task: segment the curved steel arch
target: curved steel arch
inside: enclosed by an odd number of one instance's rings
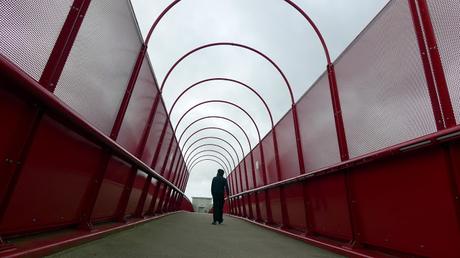
[[[196,160],[204,156],[208,156],[213,157],[219,159],[225,166],[225,170],[227,171],[231,171],[229,170],[230,168],[226,165],[225,161],[229,162],[228,161],[225,157],[221,152],[213,150],[206,150],[204,151],[209,153],[207,153],[201,152],[205,154],[201,154],[203,155],[196,157],[195,155],[194,159],[189,162],[189,167],[196,162]],[[219,154],[220,155],[225,158],[223,159],[219,157],[221,156],[217,156],[211,153]]]
[[[197,104],[188,109],[180,118],[175,127],[174,130],[177,130],[178,127],[186,115],[192,111],[194,109],[199,106],[211,103],[221,103],[230,105],[235,107],[239,109],[245,113],[250,119],[255,127],[258,135],[259,142],[261,141],[261,137],[259,128],[257,124],[253,118],[245,109],[238,105],[230,101],[222,100],[207,100],[209,101],[204,101]]]
[[[215,150],[210,150],[206,149],[201,151],[200,151],[193,155],[190,160],[190,165],[194,163],[198,158],[205,156],[210,153],[217,153],[224,157],[228,164],[229,160],[220,152]],[[230,171],[228,167],[226,165],[227,171]],[[224,163],[225,164],[224,160],[220,160]],[[197,156],[200,154],[202,154],[201,156]]]
[[[169,77],[174,70],[185,58],[198,51],[204,49],[217,46],[230,46],[237,47],[249,50],[261,56],[266,60],[272,64],[272,65],[278,72],[281,76],[285,84],[288,89],[292,105],[294,105],[295,101],[293,93],[292,88],[285,74],[277,64],[269,57],[265,54],[258,50],[249,46],[242,44],[230,42],[217,42],[203,45],[196,48],[188,52],[178,59],[168,71],[160,86],[160,92],[162,92],[165,85]]]
[[[237,160],[239,159],[238,154],[238,153],[231,143],[224,139],[216,136],[205,136],[207,137],[203,137],[196,141],[208,139],[217,139],[222,141],[226,143],[232,148],[235,153],[236,159]],[[188,139],[187,137],[187,141],[186,140],[182,149],[184,149],[187,142],[193,135],[190,135]],[[187,152],[193,144],[193,142],[184,152],[184,156],[185,156]],[[202,130],[201,129],[193,133],[194,134],[201,132],[199,131],[205,131],[206,128],[202,128],[204,129]],[[208,129],[220,129],[222,128],[216,127],[208,127]],[[235,138],[235,139],[239,140],[236,138]],[[243,156],[242,158],[244,158]]]
[[[191,160],[190,165],[190,167],[198,160],[203,157],[213,157],[218,159],[222,161],[223,163],[223,160],[219,158],[220,157],[215,155],[209,154],[204,154],[202,155],[197,157],[193,160]],[[228,168],[226,166],[225,168],[227,168],[227,169],[223,169],[228,173],[229,169],[228,171]]]
[[[237,123],[233,120],[229,118],[221,116],[205,116],[195,120],[187,126],[181,134],[178,140],[179,144],[185,132],[194,124],[205,119],[215,118],[220,119],[226,120],[226,121],[230,122],[238,127],[243,133],[248,143],[249,148],[249,152],[252,148],[252,146],[249,138],[247,134],[243,128]],[[244,153],[244,151],[242,152]],[[244,156],[244,154],[242,155]]]
[[[230,122],[235,125],[242,131],[245,136],[249,146],[249,154],[251,157],[251,162],[253,159],[253,155],[251,151],[252,150],[252,146],[248,136],[244,129],[237,123],[233,120],[229,118],[221,116],[204,116],[206,117],[202,117],[195,120],[186,127],[179,138],[178,142],[180,142],[185,132],[194,124],[205,119],[211,119],[213,118],[225,120]],[[265,175],[265,165],[263,156],[263,152],[261,152],[262,164],[262,168]],[[246,162],[243,162],[243,168],[245,172],[247,171]],[[244,151],[241,144],[240,147],[244,157]],[[264,179],[264,183],[266,184],[267,180],[266,176],[262,179]],[[184,161],[182,166],[181,164],[181,169],[183,169],[185,163]],[[241,173],[239,173],[240,177],[240,181],[242,182],[241,177]],[[177,145],[176,148],[180,148]],[[253,163],[252,166],[253,168]]]
[[[190,169],[190,173],[188,174],[191,174],[193,169],[194,169],[196,165],[205,161],[213,161],[221,166],[223,166],[215,160],[213,159],[202,159],[204,160],[200,160],[193,165]]]
[[[237,161],[238,160],[238,156],[235,148],[227,141],[226,140],[219,137],[213,136],[205,136],[207,137],[203,137],[199,139],[198,139],[191,144],[190,145],[184,152],[184,158],[188,159],[187,154],[191,147],[192,146],[196,143],[203,140],[212,139],[218,140],[224,142],[230,146],[230,147],[234,152],[236,156]],[[236,167],[236,163],[234,162],[234,166]],[[193,152],[190,152],[190,156],[191,154]],[[232,160],[234,161],[233,158],[232,156]]]
[[[311,27],[312,27],[321,43],[325,53],[326,59],[328,64],[331,64],[331,61],[329,51],[326,43],[323,37],[321,32],[314,22],[302,8],[301,8],[292,1],[290,0],[282,0],[291,6],[303,16],[307,21]],[[146,38],[145,37],[144,45],[147,46],[154,31],[158,24],[161,20],[175,5],[181,1],[182,0],[175,0],[164,9],[160,15],[156,18],[154,22],[150,28]]]
[[[274,121],[272,113],[268,105],[263,97],[255,90],[250,86],[238,80],[233,79],[229,78],[219,77],[215,77],[213,78],[209,78],[195,83],[188,87],[183,91],[180,94],[175,100],[169,110],[168,114],[172,115],[171,114],[175,106],[181,97],[187,92],[193,88],[198,86],[204,83],[212,81],[223,81],[232,82],[244,87],[248,89],[252,92],[261,100],[267,111],[269,115],[272,127],[273,129],[274,125]]]
[[[225,148],[217,144],[207,143],[200,145],[194,148],[189,154],[189,155],[198,149],[204,147],[209,147],[214,146],[212,147],[217,147],[225,151],[230,157],[233,163],[233,166],[236,167],[235,161],[234,160],[229,151]],[[186,164],[189,160],[189,157],[185,157],[186,161],[185,159]],[[229,163],[230,167],[229,166],[230,170],[232,167],[230,161]]]
[[[235,139],[240,147],[240,148],[242,152],[242,160],[244,157],[244,151],[242,147],[241,143],[236,136],[229,131],[225,129],[218,127],[203,127],[205,128],[200,128],[200,129],[192,133],[185,141],[181,149],[185,149],[184,148],[186,144],[191,138],[192,137],[198,133],[207,130],[217,130],[225,132],[233,137],[233,139]],[[238,155],[237,158],[239,158]]]

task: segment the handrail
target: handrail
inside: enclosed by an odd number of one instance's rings
[[[228,198],[235,198],[239,196],[268,189],[291,184],[299,182],[310,178],[322,176],[337,172],[341,170],[369,163],[373,161],[385,158],[391,156],[399,155],[403,153],[414,151],[440,144],[453,140],[460,139],[460,125],[455,125],[457,126],[423,136],[398,144],[351,159],[326,167],[322,168],[291,178],[287,179],[263,186],[235,194]]]
[[[144,163],[102,132],[90,124],[83,118],[66,104],[55,96],[47,91],[35,80],[9,60],[4,55],[0,54],[0,75],[9,78],[17,83],[17,86],[22,90],[31,95],[48,108],[48,112],[54,113],[58,115],[61,121],[67,122],[70,127],[75,127],[87,134],[93,141],[97,142],[104,147],[109,149],[112,155],[116,155],[131,164],[136,166],[144,172],[167,185],[184,196],[186,195],[178,188]]]

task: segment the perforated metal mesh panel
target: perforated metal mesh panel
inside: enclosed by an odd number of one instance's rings
[[[304,161],[305,163],[306,172],[312,171],[324,167],[338,163],[340,161],[340,157],[337,137],[333,113],[332,104],[327,76],[323,75],[307,93],[300,100],[297,104],[300,131],[301,135]]]
[[[336,65],[337,78],[341,101],[347,140],[351,157],[355,157],[421,136],[436,131],[431,105],[424,76],[422,63],[407,1],[392,1],[376,20],[370,25],[357,42],[349,48],[339,60]]]
[[[106,134],[110,133],[141,45],[135,21],[133,17],[131,7],[128,1],[93,0],[85,17],[70,54],[55,92],[57,96],[82,115],[91,123]]]
[[[438,45],[447,82],[457,123],[458,125],[460,122],[460,54],[460,6],[457,1],[445,0],[428,0],[430,11],[432,21],[437,39]]]
[[[32,77],[38,81],[46,64],[63,25],[71,7],[73,0],[48,1],[36,0],[2,0],[0,3],[0,53],[10,59]]]
[[[155,96],[158,92],[147,57],[144,60],[136,83],[122,124],[117,141],[119,143],[129,151],[135,154],[141,138],[153,104]]]

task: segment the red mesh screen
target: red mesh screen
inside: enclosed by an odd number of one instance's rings
[[[296,139],[295,134],[292,111],[291,109],[282,119],[276,126],[280,164],[281,170],[281,178],[286,179],[300,175],[299,162],[297,151]]]
[[[359,39],[346,51],[336,64],[337,78],[350,157],[355,157],[421,136],[436,131],[432,110],[424,75],[422,63],[410,13],[407,1],[392,1],[387,7],[361,35]]]
[[[92,1],[83,22],[64,68],[62,75],[55,91],[56,95],[64,101],[99,129],[107,134],[111,131],[117,113],[135,62],[141,46],[137,25],[132,13],[129,1],[98,0],[100,1]]]
[[[142,156],[142,161],[149,165],[151,164],[155,151],[156,147],[158,144],[162,129],[167,119],[166,112],[163,106],[164,105],[159,104],[158,105],[150,131],[146,146],[145,147],[144,152]]]
[[[263,186],[264,184],[264,172],[262,166],[261,158],[260,153],[260,144],[254,148],[252,152],[254,160],[254,165],[256,180],[257,187]]]
[[[149,63],[147,58],[145,58],[132,94],[117,140],[117,142],[131,152],[135,154],[142,136],[149,115],[153,104],[154,99],[158,92]]]
[[[72,5],[73,0],[52,1],[26,0],[5,0],[0,2],[0,53],[8,58],[35,79],[39,79],[46,64],[70,9]]]
[[[157,162],[154,168],[157,172],[162,174],[163,176],[165,175],[165,171],[161,171],[163,165],[163,161],[164,163],[166,159],[172,159],[172,155],[171,153],[167,154],[168,148],[168,146],[170,141],[173,136],[173,133],[171,127],[168,122],[168,125],[159,154],[157,161]]]
[[[265,165],[267,175],[268,183],[268,184],[273,183],[278,181],[276,164],[275,157],[274,147],[273,143],[272,130],[271,132],[267,134],[265,138],[262,141],[262,146],[264,151]]]
[[[340,161],[340,156],[334,119],[328,80],[327,76],[323,75],[298,102],[296,106],[297,108],[301,135],[303,154],[306,171],[311,171],[334,164]]]
[[[251,160],[251,156],[250,154],[246,156],[244,160],[245,160],[246,165],[247,169],[247,176],[249,189],[252,189],[254,186],[253,174],[253,170]]]
[[[457,125],[460,121],[460,75],[459,71],[460,63],[460,37],[459,33],[460,27],[460,6],[457,1],[445,0],[428,0],[431,17],[435,32],[443,66],[448,86],[457,123]]]

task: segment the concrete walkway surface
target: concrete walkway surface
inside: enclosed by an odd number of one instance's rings
[[[194,257],[201,258],[262,257],[266,258],[277,257],[342,257],[333,253],[307,244],[303,242],[269,230],[245,221],[225,216],[223,225],[211,225],[212,214],[180,212],[138,226],[128,230],[112,234],[104,238],[87,243],[55,254],[49,257],[181,257],[188,258]]]

